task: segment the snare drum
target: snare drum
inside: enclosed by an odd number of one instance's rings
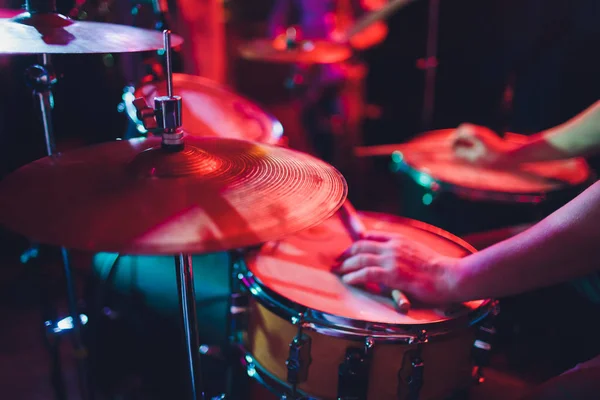
[[[173,74],[173,90],[175,94],[183,98],[182,107],[182,119],[184,132],[192,136],[213,136],[247,140],[270,144],[280,144],[283,134],[283,128],[280,122],[251,101],[232,92],[217,83],[203,77],[180,74]],[[133,91],[127,91],[123,97],[123,105],[130,119],[135,125],[138,133],[145,134],[146,130],[138,117],[132,101],[136,98],[144,98],[147,104],[153,106],[155,97],[166,96],[166,83],[162,81],[145,84]]]
[[[593,182],[593,177],[588,165],[583,158],[525,164],[512,171],[477,167],[456,158],[451,145],[454,129],[428,132],[406,144],[399,146],[399,150],[392,154],[392,167],[402,180],[401,215],[429,223],[458,235],[491,230],[538,221],[568,202]],[[505,140],[518,144],[527,139],[523,135],[507,134]]]
[[[346,286],[330,271],[335,258],[352,243],[338,217],[333,217],[321,225],[274,243],[268,243],[240,263],[240,278],[250,293],[248,326],[244,348],[248,374],[278,396],[292,393],[290,381],[297,380],[297,394],[310,398],[327,399],[348,398],[385,400],[418,398],[423,399],[443,399],[470,385],[472,367],[471,352],[474,342],[475,327],[492,309],[492,301],[486,300],[465,303],[451,314],[443,310],[435,310],[415,303],[407,315],[396,312],[391,299]],[[441,230],[417,221],[373,213],[360,213],[367,228],[397,232],[431,247],[444,255],[462,257],[475,251],[468,244]]]

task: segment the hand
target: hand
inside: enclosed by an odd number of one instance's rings
[[[471,124],[462,124],[458,126],[452,139],[452,146],[457,157],[473,164],[482,166],[495,167],[506,167],[510,165],[509,148],[506,142],[499,137],[491,130],[485,127]]]
[[[346,44],[348,43],[348,39],[345,34],[345,32],[338,30],[334,30],[330,35],[330,40],[336,43],[341,44]]]
[[[372,283],[382,284],[392,289],[399,289],[421,301],[430,304],[445,304],[453,302],[458,267],[457,258],[443,256],[428,247],[397,234],[384,232],[367,232],[362,240],[357,241],[340,256],[342,263],[333,270],[342,275],[342,279],[345,283],[353,285]]]

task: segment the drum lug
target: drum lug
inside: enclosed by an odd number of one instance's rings
[[[408,379],[408,384],[409,388],[408,393],[409,393],[408,398],[410,400],[416,400],[419,398],[419,394],[423,384],[423,380],[424,362],[419,353],[411,362],[412,368],[412,372]]]
[[[246,293],[232,293],[230,296],[230,302],[229,315],[230,331],[232,335],[232,339],[237,338],[239,334],[247,330],[247,320],[249,300],[249,295]]]
[[[400,370],[398,374],[398,398],[404,398],[401,396],[401,392],[403,385],[403,381],[406,381],[408,385],[408,389],[407,400],[418,400],[421,389],[423,385],[424,361],[421,356],[422,350],[422,345],[428,342],[428,335],[426,331],[422,330],[413,339],[411,344],[416,344],[416,348],[413,350],[406,353],[410,356],[410,361],[411,371],[409,376],[404,380],[402,375],[403,367]]]
[[[494,339],[496,332],[494,325],[495,319],[499,312],[499,305],[497,301],[492,305],[492,310],[485,321],[479,326],[473,346],[472,352],[472,356],[474,364],[472,371],[472,379],[475,384],[479,384],[483,383],[485,379],[482,371],[484,367],[488,366],[490,362],[491,351],[493,347]]]
[[[287,371],[287,382],[291,384],[294,392],[297,385],[306,381],[308,378],[309,367],[311,362],[311,338],[302,332],[302,316],[297,319],[298,328],[298,332],[292,341],[289,346],[289,355],[286,361]],[[291,393],[295,396],[297,393]]]
[[[373,338],[367,338],[363,349],[351,347],[346,350],[344,361],[340,365],[338,371],[338,389],[337,400],[366,400],[368,395],[368,391],[370,367],[371,350],[374,344]]]

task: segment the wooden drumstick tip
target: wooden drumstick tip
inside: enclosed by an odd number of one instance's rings
[[[393,299],[396,307],[398,311],[404,314],[408,313],[411,307],[411,303],[403,292],[397,289],[393,289],[391,293]]]

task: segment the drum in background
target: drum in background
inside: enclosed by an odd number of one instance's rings
[[[185,398],[186,394],[185,376],[186,368],[180,352],[181,332],[179,317],[177,282],[172,256],[143,256],[119,255],[112,253],[100,253],[94,256],[91,275],[86,290],[86,304],[90,318],[86,346],[89,350],[91,366],[97,389],[108,398],[159,400]],[[227,343],[228,317],[230,294],[230,256],[227,252],[193,256],[193,271],[200,342],[208,356],[202,361],[205,374],[205,387],[207,392],[215,395],[224,389],[225,368],[219,354],[220,348]]]
[[[419,399],[443,399],[469,386],[472,381],[473,364],[471,356],[477,324],[491,312],[494,302],[486,300],[465,303],[452,311],[432,309],[416,303],[406,315],[397,312],[391,299],[345,285],[330,271],[336,259],[352,242],[340,221],[335,215],[323,224],[277,242],[267,244],[237,264],[244,287],[250,292],[247,334],[244,341],[248,374],[278,396],[292,393],[288,378],[297,379],[299,394],[312,398],[329,399],[343,398],[404,399],[422,383]],[[475,251],[470,245],[444,231],[417,221],[373,213],[360,213],[367,228],[398,232],[449,256],[462,257]]]
[[[401,146],[392,156],[392,168],[399,176],[402,184],[401,215],[429,223],[458,235],[491,230],[512,226],[536,222],[562,206],[576,196],[592,182],[593,175],[586,161],[580,158],[566,160],[525,164],[511,171],[477,167],[456,158],[451,147],[451,136],[455,130],[448,129],[428,132]],[[524,142],[525,136],[508,133],[505,139],[516,144]]]
[[[251,101],[206,78],[182,74],[173,74],[173,88],[175,93],[183,98],[182,116],[183,128],[186,133],[192,136],[213,136],[247,140],[270,144],[279,144],[283,135],[283,128],[280,122]],[[152,104],[155,97],[166,95],[166,82],[161,81],[143,84],[135,90],[126,92],[123,97],[124,101],[124,107],[130,119],[135,125],[138,132],[132,136],[146,133],[146,129],[137,117],[133,100],[140,97],[145,99],[148,104]]]

